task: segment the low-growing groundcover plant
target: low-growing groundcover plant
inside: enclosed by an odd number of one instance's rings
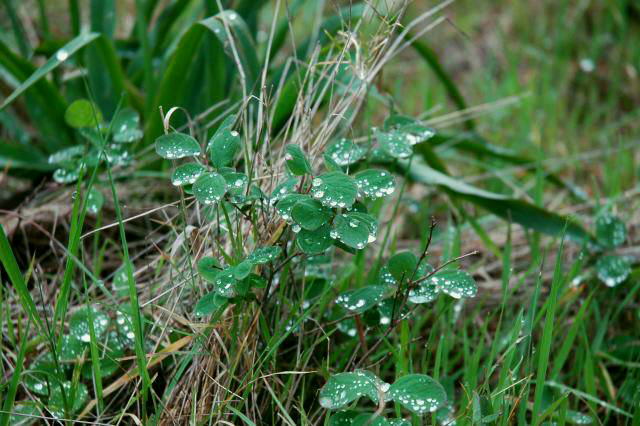
[[[446,2],[409,20],[407,4],[343,4],[305,16],[313,2],[137,1],[131,32],[118,35],[115,2],[95,0],[84,10],[82,2],[69,2],[71,36],[58,40],[51,35],[45,1],[40,3],[41,45],[33,46],[12,0],[3,4],[11,18],[14,43],[1,41],[2,80],[10,90],[0,110],[10,140],[0,146],[0,161],[11,176],[54,183],[27,210],[18,208],[16,216],[32,215],[35,231],[12,219],[0,226],[3,372],[1,424],[84,422],[99,424],[312,424],[347,425],[631,423],[638,415],[637,339],[632,332],[609,337],[608,328],[633,318],[638,272],[622,249],[628,240],[627,228],[609,204],[598,208],[593,233],[574,219],[550,211],[500,187],[482,188],[452,176],[450,153],[496,165],[531,165],[537,162],[484,140],[469,117],[459,132],[437,129],[402,112],[401,102],[385,90],[383,71],[411,47],[423,58],[458,109],[465,102],[433,52],[418,38],[444,21]],[[37,215],[46,204],[69,208],[62,235],[39,224]],[[506,240],[498,246],[473,209],[490,212],[504,221]],[[525,229],[529,260],[515,266],[512,223]],[[566,181],[539,168],[533,173],[537,188],[549,183],[580,198]],[[22,244],[19,234],[43,233],[51,245]],[[477,233],[483,246],[466,251],[465,237]],[[618,296],[625,292],[618,306],[601,305],[597,299]],[[90,14],[89,31],[83,29],[83,12]],[[148,204],[138,212],[129,210],[141,200]],[[417,219],[415,230],[402,226]]]

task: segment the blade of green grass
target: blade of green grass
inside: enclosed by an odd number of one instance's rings
[[[13,408],[18,387],[20,383],[22,372],[24,365],[24,361],[27,348],[28,335],[30,330],[31,321],[29,318],[27,325],[22,334],[20,347],[16,361],[15,366],[9,385],[8,389],[5,394],[2,408],[3,412],[0,416],[0,426],[8,426]],[[0,230],[2,229],[0,225]]]
[[[19,49],[23,57],[30,57],[31,53],[31,48],[30,44],[16,10],[14,5],[13,0],[3,0],[3,2],[13,30],[15,39]]]

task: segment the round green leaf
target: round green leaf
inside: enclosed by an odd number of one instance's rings
[[[357,187],[353,179],[347,175],[341,172],[336,171],[327,173],[313,179],[311,193],[314,198],[319,200],[324,206],[335,208],[351,208],[357,196]]]
[[[435,285],[428,280],[420,282],[417,287],[410,290],[408,296],[408,301],[415,304],[429,303],[435,300],[439,293],[440,289]]]
[[[258,248],[251,253],[246,259],[249,262],[254,265],[263,264],[269,263],[276,259],[281,253],[281,248],[277,246],[266,246]]]
[[[75,170],[65,169],[58,169],[54,171],[53,178],[55,182],[63,184],[75,182],[79,178],[80,170],[79,168]]]
[[[202,317],[209,315],[222,309],[228,305],[229,299],[220,295],[216,291],[212,291],[203,296],[197,303],[194,311],[194,315]]]
[[[163,158],[168,159],[177,159],[186,157],[199,155],[201,152],[200,146],[194,138],[186,134],[174,132],[169,134],[163,135],[156,139],[155,144],[156,153]]]
[[[214,167],[219,168],[232,164],[235,156],[239,150],[241,145],[240,136],[238,132],[229,128],[221,128],[213,135],[209,142],[208,149],[211,161]]]
[[[88,100],[84,99],[79,99],[70,104],[65,113],[65,120],[69,126],[76,128],[97,127],[102,121],[102,115],[97,106]]]
[[[465,298],[471,298],[476,296],[477,292],[477,286],[472,276],[467,272],[460,270],[445,270],[437,273],[425,281],[435,286],[441,291],[446,294],[457,299],[464,297]]]
[[[384,416],[380,415],[376,415],[375,413],[359,413],[352,421],[351,426],[389,426],[390,424],[388,420]]]
[[[104,335],[109,325],[109,317],[104,313],[95,308],[85,307],[81,308],[72,315],[69,322],[69,330],[72,337],[82,342],[86,343],[90,343],[89,323],[90,325],[90,313],[93,320],[93,325],[96,338],[99,341]]]
[[[279,200],[283,199],[287,195],[296,192],[296,187],[298,183],[298,178],[292,177],[277,185],[273,191],[270,196],[270,204],[272,205],[276,204]]]
[[[598,278],[606,285],[609,287],[614,287],[625,281],[631,273],[631,263],[624,257],[612,255],[603,256],[598,259],[595,266]]]
[[[97,214],[100,211],[104,204],[104,197],[102,193],[96,188],[92,187],[87,195],[87,211],[93,214]]]
[[[195,183],[198,178],[207,170],[203,165],[196,163],[190,162],[192,163],[186,163],[179,166],[174,170],[171,177],[171,181],[174,186],[181,186]]]
[[[332,238],[337,239],[344,244],[349,247],[357,249],[363,249],[367,244],[375,241],[377,232],[377,221],[371,216],[365,213],[355,212],[350,212],[336,216],[333,224],[333,228],[330,234]]]
[[[414,278],[414,272],[416,272],[418,262],[418,258],[412,252],[405,251],[396,254],[389,259],[387,266],[390,273],[397,282],[410,280]]]
[[[404,318],[409,314],[409,310],[406,305],[401,308],[402,302],[399,298],[391,297],[384,300],[377,305],[377,307],[379,314],[379,324],[383,326],[387,326],[391,324],[392,318],[395,319]]]
[[[226,181],[219,173],[204,173],[197,179],[193,185],[193,192],[196,199],[203,204],[214,204],[220,201],[226,193]]]
[[[197,265],[197,269],[200,276],[205,280],[211,283],[215,283],[215,281],[218,275],[222,270],[221,266],[217,259],[213,257],[204,257],[198,261]]]
[[[394,131],[384,132],[376,131],[375,135],[381,149],[391,157],[401,159],[407,158],[413,154],[412,140],[404,132],[393,130]]]
[[[245,278],[250,274],[253,267],[254,267],[254,263],[248,260],[244,260],[246,261],[241,262],[237,265],[234,266],[232,270],[233,270],[234,278],[238,280],[241,280]]]
[[[445,390],[439,383],[427,375],[417,374],[411,374],[400,378],[389,388],[389,398],[411,411],[419,415],[434,412],[440,407],[445,404],[447,399]]]
[[[316,254],[323,253],[333,245],[333,240],[330,235],[330,224],[326,224],[312,231],[303,229],[299,232],[296,238],[296,242],[301,251],[307,254]]]
[[[235,196],[239,196],[243,194],[249,181],[248,177],[243,173],[232,171],[221,171],[220,173],[224,178],[226,182],[227,192]]]
[[[590,416],[574,410],[566,410],[566,419],[567,423],[579,425],[589,425],[594,423],[594,419]]]
[[[50,388],[59,382],[56,365],[53,356],[50,352],[45,352],[37,357],[31,364],[29,369],[26,373],[23,380],[25,387],[35,394],[42,395],[47,395]]]
[[[331,159],[336,164],[340,166],[347,166],[355,163],[364,157],[366,153],[366,149],[360,146],[348,139],[343,138],[331,144],[327,147],[325,152]]]
[[[299,176],[312,173],[311,166],[309,162],[304,153],[300,147],[296,145],[288,145],[285,149],[285,158],[287,167],[290,172],[294,175]]]
[[[310,199],[308,195],[293,193],[291,194],[286,194],[277,202],[276,208],[278,213],[285,221],[290,222],[292,219],[292,210],[295,205],[301,200]]]
[[[623,221],[617,217],[609,214],[605,214],[598,217],[596,221],[596,237],[599,243],[608,248],[614,248],[623,244],[626,239],[627,235],[626,227]]]
[[[333,216],[333,212],[328,208],[322,205],[319,201],[309,198],[304,198],[295,203],[291,210],[291,216],[294,222],[298,224],[301,228],[309,230],[314,230],[327,223]]]
[[[360,172],[355,175],[354,178],[359,191],[362,195],[368,198],[375,199],[392,194],[395,190],[395,182],[394,178],[390,173],[383,170],[369,169]]]
[[[63,149],[52,154],[48,158],[48,164],[55,164],[61,166],[77,166],[78,160],[82,158],[85,154],[85,146],[81,145],[76,145]]]
[[[377,404],[379,399],[376,381],[369,375],[361,371],[356,372],[350,372],[340,373],[330,376],[327,382],[320,391],[320,397],[319,401],[321,406],[327,409],[339,409],[363,396],[369,397],[373,402]]]
[[[115,116],[112,121],[113,141],[120,143],[130,143],[142,139],[143,133],[140,129],[140,118],[138,112],[130,108],[122,108]]]
[[[236,296],[236,288],[235,288],[237,281],[234,273],[233,268],[227,268],[218,274],[217,278],[215,280],[215,291],[220,295],[224,297],[230,298]]]
[[[371,308],[380,302],[386,295],[388,288],[385,286],[373,285],[375,286],[367,286],[356,290],[352,290],[341,293],[336,300],[336,303],[348,311],[359,314]]]
[[[89,396],[87,386],[79,382],[72,393],[72,383],[67,381],[62,383],[65,392],[66,400],[70,407],[69,406],[70,413],[65,414],[65,398],[63,395],[61,386],[52,386],[51,392],[46,407],[49,410],[53,417],[60,418],[67,418],[82,409],[88,401]]]

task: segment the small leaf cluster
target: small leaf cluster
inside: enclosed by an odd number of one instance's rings
[[[25,375],[24,383],[27,389],[47,401],[48,410],[57,418],[64,418],[81,410],[87,402],[89,395],[87,387],[82,381],[73,384],[73,376],[76,370],[80,372],[81,379],[87,381],[93,380],[93,368],[88,356],[89,346],[91,341],[90,324],[92,324],[95,338],[100,348],[100,370],[103,378],[111,376],[123,368],[118,360],[123,357],[133,348],[134,338],[131,308],[129,304],[119,306],[114,320],[94,306],[86,306],[76,311],[69,319],[69,332],[63,336],[60,351],[54,356],[53,352],[44,352],[32,361]],[[70,412],[65,414],[65,407],[62,386],[64,389]]]
[[[423,415],[434,412],[447,403],[447,395],[442,385],[428,375],[420,374],[410,374],[399,378],[392,384],[386,383],[370,371],[362,370],[357,370],[353,372],[345,372],[332,375],[321,389],[319,395],[320,406],[330,410],[341,410],[362,397],[366,397],[379,407],[390,401],[398,403],[412,413],[419,415]],[[360,424],[362,413],[350,410],[339,412],[333,415],[330,424],[342,424],[349,425]],[[401,419],[389,420],[381,416],[379,420],[377,417],[374,424],[387,425],[397,425],[410,424]],[[364,420],[372,419],[373,413],[365,413]]]
[[[609,213],[605,212],[597,217],[595,224],[595,233],[597,245],[596,249],[603,254],[598,257],[595,266],[596,274],[599,280],[609,287],[614,287],[622,283],[628,278],[631,273],[631,263],[627,257],[606,253],[620,246],[626,241],[627,235],[627,231],[626,226],[621,219]]]

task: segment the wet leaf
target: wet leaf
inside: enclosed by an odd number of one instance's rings
[[[325,152],[331,159],[335,163],[340,166],[347,166],[355,163],[364,157],[366,153],[366,149],[358,145],[351,140],[342,138],[327,147]]]
[[[298,179],[294,177],[288,179],[276,186],[271,194],[270,198],[270,202],[272,205],[276,204],[279,200],[283,199],[287,195],[296,192],[296,187],[298,183]]]
[[[65,113],[65,120],[70,127],[77,128],[97,127],[102,121],[102,114],[96,105],[85,99],[78,99],[70,104]]]
[[[167,159],[178,159],[191,156],[198,156],[201,152],[200,146],[198,143],[193,137],[183,133],[174,132],[158,137],[155,142],[156,153],[161,157]]]
[[[211,283],[215,283],[215,281],[218,275],[222,270],[222,268],[219,262],[216,258],[212,257],[204,257],[198,261],[197,265],[197,269],[200,276],[205,280]]]
[[[307,254],[316,254],[323,253],[333,245],[333,240],[330,235],[330,231],[331,229],[329,224],[326,224],[313,231],[302,229],[298,234],[296,238],[296,242],[301,251]]]
[[[574,410],[567,410],[566,415],[566,419],[567,423],[571,424],[582,425],[588,425],[594,423],[594,419],[590,416]]]
[[[359,191],[362,195],[368,198],[375,199],[390,195],[395,191],[395,181],[393,176],[389,172],[375,169],[369,169],[360,172],[355,175],[354,178]]]
[[[608,256],[603,256],[598,259],[595,266],[598,278],[606,285],[609,287],[614,287],[625,281],[629,276],[631,272],[631,263],[624,257],[612,255],[606,255]]]
[[[375,241],[377,232],[377,221],[371,216],[365,213],[355,212],[350,212],[335,216],[333,224],[333,228],[331,232],[331,237],[338,240],[349,247],[357,249],[363,249],[366,245]]]
[[[23,381],[26,388],[39,395],[47,395],[51,386],[58,383],[56,364],[52,355],[50,352],[46,352],[34,359],[25,375]]]
[[[255,265],[269,263],[276,259],[280,255],[282,251],[280,247],[276,246],[265,246],[256,249],[245,259]]]
[[[596,238],[599,243],[606,248],[612,249],[623,244],[627,236],[626,226],[622,220],[615,216],[608,214],[603,214],[596,219]]]
[[[241,145],[240,135],[237,131],[232,130],[229,127],[219,128],[209,141],[208,150],[213,167],[219,168],[230,165],[232,164],[235,156],[239,150]]]
[[[377,404],[379,399],[378,390],[375,379],[361,371],[356,372],[350,372],[340,373],[330,376],[327,382],[320,391],[320,397],[319,401],[321,406],[328,409],[339,409],[363,396],[370,398],[373,402]]]
[[[401,377],[392,384],[389,390],[389,398],[411,411],[419,415],[434,412],[446,403],[447,399],[444,388],[436,381],[427,375],[417,374],[411,374]]]
[[[251,272],[255,264],[248,260],[244,260],[246,261],[241,262],[237,265],[234,266],[232,270],[233,270],[234,278],[238,280],[241,280],[247,277]]]
[[[319,201],[309,198],[304,198],[296,202],[292,208],[290,213],[293,220],[296,223],[303,229],[310,230],[314,230],[327,223],[333,216],[333,212],[328,208],[322,205]]]
[[[312,170],[309,161],[300,147],[296,145],[288,145],[285,149],[285,156],[286,164],[288,169],[293,175],[300,176],[307,174],[311,174]]]
[[[472,298],[476,296],[477,292],[477,286],[475,281],[469,273],[461,270],[446,270],[438,272],[427,280],[425,281],[435,286],[442,292],[457,299],[462,298]]]
[[[384,286],[375,285],[373,286],[367,286],[356,290],[352,290],[341,293],[336,300],[336,303],[348,311],[359,314],[366,311],[382,301],[388,291],[388,287]]]
[[[197,179],[193,185],[193,192],[196,199],[200,202],[207,205],[218,203],[222,199],[226,192],[226,180],[218,173],[211,172],[203,174]]]
[[[86,151],[85,146],[81,145],[76,145],[63,149],[52,154],[48,158],[48,163],[58,165],[62,167],[76,167],[79,159],[80,159],[84,156]]]
[[[130,143],[142,139],[143,133],[140,127],[140,116],[133,108],[122,108],[112,120],[113,141],[120,143]]]
[[[75,182],[79,178],[80,170],[79,168],[77,169],[57,169],[54,171],[53,178],[57,183],[65,184]]]
[[[294,193],[292,194],[286,194],[277,202],[276,208],[278,213],[285,221],[290,222],[292,221],[292,209],[298,202],[307,199],[311,199],[308,195]]]
[[[415,304],[430,303],[436,299],[440,291],[438,287],[428,280],[420,282],[417,287],[410,290],[408,296],[408,301]]]
[[[220,171],[220,173],[224,178],[226,182],[227,192],[235,196],[240,196],[244,194],[247,185],[249,181],[248,177],[243,173],[232,171]]]
[[[74,313],[69,320],[69,329],[71,336],[85,343],[90,343],[89,322],[89,309],[91,309],[91,313],[95,335],[97,340],[100,340],[105,334],[110,322],[109,317],[104,313],[93,307],[89,307],[85,306]]]
[[[375,136],[379,144],[382,151],[394,158],[402,159],[410,157],[413,153],[412,140],[406,133],[395,130],[387,132],[376,131]]]
[[[207,170],[203,165],[197,163],[189,162],[176,167],[171,176],[171,181],[174,186],[180,186],[192,184]]]
[[[222,309],[228,305],[229,301],[227,297],[222,296],[215,291],[212,291],[203,296],[197,303],[193,314],[200,317],[207,316]]]
[[[218,274],[214,282],[215,286],[215,291],[220,295],[224,297],[230,298],[236,296],[236,286],[237,280],[234,273],[233,268],[227,268]]]
[[[336,171],[326,173],[313,179],[311,193],[313,197],[321,202],[324,206],[335,208],[351,208],[356,199],[357,193],[357,186],[352,178],[341,172]]]
[[[60,386],[52,386],[46,407],[55,418],[69,418],[67,415],[71,416],[82,409],[88,401],[89,396],[87,388],[83,383],[78,383],[73,393],[71,382],[65,382]],[[66,396],[66,400],[69,405],[69,409],[70,413],[65,414],[65,399],[63,396],[62,389],[63,387]]]
[[[389,272],[397,282],[405,281],[413,279],[417,268],[418,258],[411,252],[405,251],[396,254],[391,257],[388,262],[387,265]]]
[[[89,191],[87,195],[87,211],[93,214],[97,214],[102,208],[104,204],[104,197],[102,193],[96,188],[92,187]]]

